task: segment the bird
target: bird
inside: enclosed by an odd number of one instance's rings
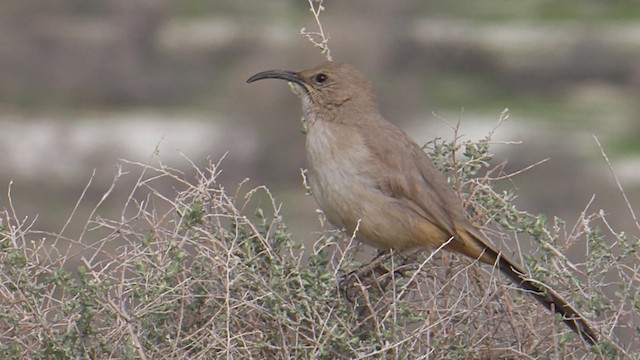
[[[434,249],[446,244],[445,248],[496,267],[516,284],[525,290],[549,310],[561,316],[564,323],[590,345],[597,344],[598,338],[588,321],[570,304],[554,290],[528,277],[522,268],[494,247],[480,231],[467,217],[461,199],[422,148],[403,131],[381,116],[372,83],[356,68],[340,61],[326,61],[314,67],[300,71],[276,70],[262,71],[248,78],[247,83],[265,79],[280,79],[291,83],[300,97],[306,124],[306,152],[309,184],[314,198],[330,223],[350,234],[354,233],[357,240],[383,251],[401,251],[423,249]]]

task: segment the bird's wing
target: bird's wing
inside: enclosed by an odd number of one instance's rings
[[[449,244],[449,248],[489,264],[497,265],[499,269],[518,285],[527,291],[548,309],[562,316],[563,321],[589,344],[593,345],[598,342],[598,337],[587,320],[568,302],[552,289],[543,285],[538,281],[530,279],[521,267],[491,246],[477,230],[466,220],[460,199],[449,185],[444,176],[435,166],[432,160],[423,152],[421,148],[399,129],[386,127],[378,131],[361,131],[365,143],[378,163],[378,174],[368,174],[376,179],[379,189],[388,196],[400,199],[409,207],[440,228],[455,236],[455,240]],[[375,140],[371,134],[384,134],[386,141]]]
[[[407,206],[435,225],[452,235],[456,234],[456,222],[466,220],[458,218],[464,213],[460,200],[448,183],[445,177],[435,166],[433,162],[415,142],[399,129],[385,126],[383,131],[361,131],[365,144],[371,152],[378,165],[371,169],[378,169],[376,174],[368,174],[376,180],[378,187],[385,195],[399,199],[404,202]],[[375,138],[376,134],[382,134],[386,137],[385,141]]]

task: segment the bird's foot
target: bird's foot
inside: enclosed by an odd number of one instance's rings
[[[380,292],[384,292],[387,287],[396,276],[405,276],[406,266],[404,266],[404,259],[401,254],[394,252],[387,252],[380,251],[376,257],[372,261],[358,269],[347,274],[341,279],[339,289],[344,294],[348,301],[355,303],[358,297],[364,295],[365,289],[374,289]],[[393,260],[399,259],[398,262],[391,261],[391,270],[386,262],[394,256],[396,256]]]

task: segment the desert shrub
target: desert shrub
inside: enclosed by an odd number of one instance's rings
[[[495,192],[494,183],[512,176],[503,172],[503,164],[492,165],[488,138],[478,142],[434,141],[426,147],[440,168],[449,175],[452,185],[463,193],[468,212],[477,224],[508,253],[505,243],[515,247],[513,258],[525,260],[531,276],[556,289],[592,321],[602,340],[593,349],[491,267],[437,249],[413,255],[396,254],[381,261],[385,270],[349,275],[363,267],[360,246],[351,235],[327,229],[309,249],[291,237],[279,212],[279,204],[264,186],[244,191],[242,183],[232,194],[218,183],[220,163],[210,163],[204,170],[192,165],[192,176],[166,166],[123,162],[113,183],[138,175],[131,190],[112,187],[95,207],[83,232],[79,236],[42,232],[28,219],[20,217],[10,201],[0,215],[0,357],[5,358],[170,358],[316,358],[481,359],[506,358],[637,358],[639,291],[637,246],[638,238],[611,230],[602,212],[584,213],[570,231],[562,220],[522,212],[513,205],[514,191]],[[119,219],[98,217],[101,202],[115,191],[130,191]],[[576,264],[563,255],[579,242],[588,244],[583,261]],[[538,251],[523,252],[520,245],[531,242]]]

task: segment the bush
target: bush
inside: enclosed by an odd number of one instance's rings
[[[257,358],[261,359],[338,358],[458,359],[479,358],[637,358],[640,297],[637,254],[638,238],[631,239],[610,229],[602,213],[583,214],[572,231],[567,231],[564,222],[518,211],[513,205],[514,192],[494,192],[493,183],[506,178],[501,165],[490,168],[489,138],[476,143],[433,142],[429,149],[439,167],[449,173],[453,186],[465,193],[468,213],[495,239],[515,238],[518,244],[532,240],[540,250],[524,257],[532,276],[557,290],[574,304],[598,329],[602,342],[591,350],[574,334],[529,297],[499,275],[497,270],[439,250],[409,257],[391,256],[382,264],[389,271],[344,282],[345,275],[362,268],[357,256],[362,246],[336,231],[326,231],[310,250],[289,236],[275,200],[263,186],[243,193],[241,185],[232,197],[216,180],[220,166],[212,162],[193,179],[169,167],[124,163],[140,175],[119,219],[105,219],[94,215],[77,239],[34,230],[34,224],[18,218],[12,204],[0,216],[0,296],[3,304],[0,319],[0,357],[5,358],[95,358]],[[585,262],[573,264],[562,254],[581,241],[588,244]],[[253,207],[252,199],[266,195],[271,207],[263,209]],[[175,191],[172,196],[155,185],[160,180],[170,181]]]

